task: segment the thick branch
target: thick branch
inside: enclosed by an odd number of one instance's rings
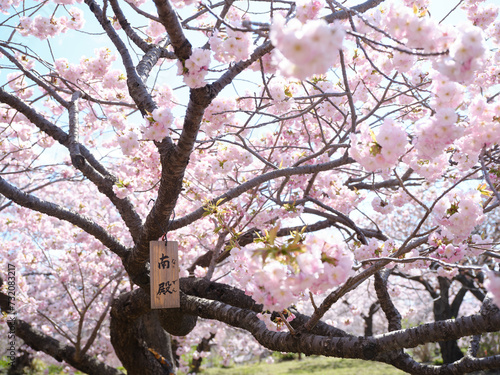
[[[142,288],[138,288],[126,293],[123,293],[114,300],[110,314],[113,319],[119,319],[122,323],[116,323],[120,325],[124,323],[132,325],[136,323],[133,323],[142,316],[151,312],[150,295]],[[178,336],[186,336],[195,326],[197,321],[197,317],[193,315],[184,313],[179,309],[165,309],[159,311],[159,320],[163,329],[172,334]],[[181,279],[181,288],[185,279]]]
[[[334,215],[329,215],[331,218],[308,225],[302,225],[294,227],[281,228],[277,233],[277,237],[289,236],[291,232],[304,230],[304,233],[309,233],[314,232],[331,227],[342,221],[337,220]],[[262,234],[258,229],[254,228],[249,230],[237,238],[238,246],[243,247],[251,243]],[[209,267],[213,255],[213,251],[207,251],[206,253],[197,258],[195,262],[188,268],[188,272],[193,272],[197,266],[204,267]],[[387,238],[380,232],[374,230],[358,228],[363,233],[365,237],[374,237],[385,241]],[[225,250],[217,259],[217,263],[219,263],[226,259],[230,254],[230,250]],[[225,245],[229,245],[228,241]],[[304,212],[307,212],[307,207]]]
[[[262,313],[262,305],[257,304],[254,300],[243,291],[225,284],[217,283],[201,278],[181,278],[180,283],[182,292],[191,295],[221,302],[228,305],[258,313]],[[150,296],[141,288],[137,288],[130,292],[122,294],[113,302],[113,306],[111,314],[121,319],[128,319],[130,322],[151,311],[150,304]],[[181,309],[167,309],[160,312],[162,327],[170,333],[175,335],[184,336],[193,328],[196,321],[191,318],[196,315],[187,314]],[[324,336],[339,337],[350,337],[352,336],[339,329],[320,321],[318,323],[310,333]],[[290,324],[297,329],[311,318],[293,309],[293,312],[296,317]]]
[[[79,122],[77,108],[77,102],[82,93],[77,91],[73,93],[70,104],[68,109],[69,117],[69,143],[68,147],[73,165],[78,169],[82,168],[85,163],[85,158],[81,154],[79,144]]]
[[[322,355],[346,358],[358,358],[368,360],[374,359],[378,354],[406,348],[411,348],[429,342],[441,341],[447,339],[454,339],[483,332],[492,332],[500,329],[500,313],[498,309],[492,310],[485,314],[478,314],[457,319],[424,324],[414,328],[395,331],[386,334],[369,337],[327,337],[304,333],[294,335],[284,332],[274,332],[267,330],[264,323],[258,318],[256,313],[249,310],[237,308],[217,301],[213,301],[197,297],[183,295],[181,297],[181,309],[206,319],[214,319],[248,331],[255,337],[260,344],[271,350],[289,352],[303,353],[307,355]]]
[[[453,339],[469,335],[500,330],[500,311],[493,304],[486,304],[481,313],[466,317],[421,325],[417,327],[369,337],[356,337],[347,335],[342,331],[321,322],[309,333],[300,332],[294,335],[284,332],[273,332],[267,330],[264,323],[256,316],[261,309],[249,296],[237,297],[242,291],[202,279],[181,279],[181,290],[200,295],[207,295],[210,299],[181,294],[181,311],[185,314],[195,315],[203,318],[217,320],[235,327],[241,328],[251,333],[262,345],[271,350],[340,357],[378,360],[392,364],[406,371],[412,369],[411,373],[422,374],[454,373],[448,372],[448,368],[467,370],[471,364],[459,361],[451,365],[439,366],[426,366],[418,364],[404,354],[397,351],[431,342]],[[141,289],[137,289],[120,297],[123,308],[121,316],[136,317],[150,311],[148,295]],[[491,364],[498,360],[491,357],[485,361],[473,362],[474,369],[490,368]],[[294,311],[297,317],[292,323],[293,327],[298,327],[308,320],[308,317]],[[211,300],[213,297],[227,302]]]
[[[157,239],[166,232],[167,223],[173,211],[182,188],[183,177],[199,130],[204,111],[210,102],[206,90],[202,89],[191,90],[190,98],[181,134],[178,142],[175,146],[169,137],[165,138],[157,145],[160,156],[162,171],[157,198],[146,219],[140,239],[127,262],[126,267],[130,275],[138,285],[145,285],[149,282],[145,271],[145,264],[149,258],[149,241]]]
[[[165,49],[148,43],[144,40],[133,30],[125,16],[122,11],[119,5],[117,0],[110,0],[110,3],[118,21],[121,27],[127,35],[143,52],[147,52],[153,48],[159,48],[159,53],[160,57],[172,59],[176,58],[174,53],[170,52]]]
[[[169,36],[176,55],[180,60],[187,60],[191,56],[192,50],[191,44],[185,36],[177,15],[169,0],[154,0],[160,21],[165,28]]]
[[[370,267],[350,278],[341,286],[327,296],[319,307],[315,311],[311,317],[310,321],[304,326],[305,330],[310,331],[331,307],[336,302],[347,293],[360,285],[371,276],[384,267],[391,261],[389,260],[381,260],[376,262]],[[412,249],[421,245],[422,244],[427,242],[427,238],[422,238],[413,241],[406,246],[399,249],[395,256],[400,256],[408,252]]]
[[[26,70],[20,62],[13,56],[4,49],[0,47],[0,53],[7,57],[11,62],[15,64],[18,69],[23,72],[23,74],[45,90],[60,104],[68,109],[69,103],[60,96],[48,83],[41,79],[37,77],[30,71]],[[1,45],[8,47],[8,44],[1,43]]]
[[[150,73],[152,69],[153,69],[160,58],[163,50],[160,46],[154,45],[149,49],[138,64],[136,70],[143,82],[146,83]]]
[[[435,365],[429,365],[421,364],[412,359],[408,354],[404,353],[397,356],[384,358],[383,361],[404,371],[410,374],[419,375],[452,375],[468,373],[481,370],[494,369],[498,369],[500,366],[500,357],[499,355],[482,358],[465,357],[451,364],[447,364],[439,366]]]
[[[171,350],[170,337],[161,327],[158,317],[158,311],[152,310],[145,314],[135,319],[130,320],[118,310],[116,309],[114,304],[111,314],[110,331],[111,341],[116,354],[126,369],[128,375],[169,375],[174,373],[173,366],[173,358]],[[151,350],[163,357],[163,361],[157,359]]]
[[[15,109],[28,118],[30,122],[69,150],[71,155],[71,147],[78,148],[79,153],[88,163],[82,163],[79,168],[83,175],[89,179],[113,204],[117,209],[129,230],[134,241],[137,241],[142,225],[142,221],[129,199],[119,199],[113,191],[114,182],[119,181],[116,177],[110,174],[103,165],[97,161],[90,151],[84,146],[73,139],[64,131],[44,118],[31,107],[27,105],[18,98],[6,92],[0,88],[0,102],[4,103]],[[70,113],[70,130],[72,121],[76,122],[76,113],[76,109],[72,109],[75,113]],[[76,125],[73,130],[77,132]]]
[[[464,298],[468,290],[464,287],[462,287],[457,293],[453,299],[453,301],[451,305],[451,313],[452,317],[454,317],[458,316],[459,311]]]
[[[219,205],[223,204],[239,196],[249,190],[256,187],[265,182],[283,177],[298,175],[312,174],[318,172],[331,170],[354,162],[354,160],[346,156],[341,157],[341,158],[325,163],[280,169],[268,172],[247,181],[219,196],[215,198],[206,205],[199,208],[187,215],[176,220],[171,223],[171,229],[177,229],[188,225],[202,217],[206,206],[215,204],[219,201]]]
[[[71,223],[93,236],[117,255],[124,258],[128,251],[117,239],[108,234],[106,230],[88,218],[77,213],[66,209],[56,204],[42,200],[30,194],[27,194],[12,185],[0,176],[0,193],[17,204],[35,211],[43,213],[48,215]]]
[[[251,310],[257,313],[262,312],[262,305],[258,304],[249,296],[243,291],[225,284],[213,282],[203,278],[188,278],[186,279],[182,279],[181,287],[183,292],[187,294],[212,300],[220,301],[226,304],[237,307]]]
[[[383,2],[385,0],[368,0],[368,1],[350,8],[353,12],[363,13],[377,6]],[[349,12],[342,10],[337,12],[336,12],[329,15],[323,18],[328,22],[333,22],[336,20],[345,19],[349,18]]]
[[[399,312],[393,303],[387,289],[387,279],[382,276],[380,272],[374,274],[375,280],[374,286],[380,306],[384,312],[388,321],[388,327],[389,331],[401,330],[401,316]]]
[[[85,354],[80,357],[79,361],[75,361],[75,348],[69,345],[64,344],[53,338],[44,334],[40,331],[36,330],[23,320],[18,320],[16,326],[16,335],[22,339],[26,344],[36,351],[42,351],[51,356],[58,361],[64,361],[75,368],[87,374],[104,375],[123,375],[122,372],[99,361],[92,355]]]
[[[474,279],[461,272],[454,278],[457,280],[480,301],[482,302],[486,296],[484,292],[477,287],[474,283]]]
[[[103,13],[98,4],[93,0],[85,0],[85,2],[93,13],[110,39],[112,41],[120,55],[127,75],[127,83],[130,95],[143,115],[146,115],[147,112],[152,112],[157,107],[147,89],[146,85],[137,73],[131,57],[127,48],[116,32],[108,18]]]
[[[365,338],[367,336],[373,336],[373,318],[375,314],[380,308],[380,304],[377,300],[377,302],[372,303],[369,309],[368,315],[361,314],[361,316],[365,322],[364,334]]]
[[[201,279],[182,279],[181,286],[182,290],[192,292],[199,295],[205,294],[212,298],[218,298],[233,303],[237,306],[222,302],[184,294],[181,295],[181,311],[185,313],[208,319],[214,319],[248,331],[263,345],[272,350],[353,358],[372,359],[376,358],[384,353],[418,346],[426,343],[460,338],[464,336],[500,330],[500,312],[496,306],[487,303],[481,313],[456,319],[424,324],[417,327],[395,331],[381,335],[377,335],[370,338],[347,336],[341,331],[332,331],[326,326],[319,324],[315,333],[301,333],[294,335],[268,331],[263,322],[258,319],[257,314],[261,309],[247,296],[239,299],[238,295],[242,292],[230,287]],[[149,311],[149,299],[143,289],[137,289],[133,292],[129,293],[123,304],[126,308],[123,313],[138,316]],[[304,322],[308,318],[298,313],[298,324]],[[327,331],[333,335],[327,337]]]

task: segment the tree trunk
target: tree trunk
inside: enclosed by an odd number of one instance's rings
[[[152,311],[132,321],[116,314],[111,314],[111,322],[110,326],[111,338],[111,342],[118,357],[127,371],[127,375],[167,375],[174,374],[175,370],[171,348],[170,336],[162,327],[159,320],[157,311]]]
[[[452,340],[448,341],[438,342],[440,349],[441,354],[443,361],[443,363],[452,363],[462,358],[463,354],[458,345],[456,340]]]
[[[373,317],[375,313],[379,310],[380,306],[379,302],[376,302],[371,305],[369,309],[368,316],[366,316],[363,314],[361,315],[364,320],[365,324],[364,335],[366,337],[373,336]]]
[[[15,361],[13,365],[8,369],[7,374],[8,375],[21,375],[26,373],[25,370],[27,368],[31,369],[32,363],[33,363],[33,359],[30,353],[22,349],[19,351],[22,355],[17,356]]]
[[[196,352],[200,354],[203,352],[209,352],[210,350],[210,341],[215,337],[215,333],[210,333],[210,335],[207,339],[207,337],[202,338],[201,342],[199,343],[197,347]],[[199,373],[201,370],[201,366],[203,359],[204,358],[200,355],[196,357],[198,358],[193,358],[191,363],[190,366],[190,372],[193,373]]]
[[[438,277],[440,288],[440,297],[434,300],[433,308],[435,321],[440,321],[453,318],[453,314],[451,306],[449,302],[449,288],[451,284],[451,281],[442,277]],[[456,340],[452,340],[448,341],[442,341],[438,342],[440,349],[443,363],[452,363],[462,358],[463,354],[458,345]]]

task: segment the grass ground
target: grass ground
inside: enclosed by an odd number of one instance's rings
[[[282,375],[286,374],[299,375],[374,375],[397,375],[405,373],[385,364],[358,360],[341,359],[321,357],[307,357],[301,360],[290,360],[269,364],[265,362],[243,365],[236,365],[230,368],[213,367],[205,370],[200,375]],[[55,366],[48,366],[39,360],[34,365],[35,368],[25,374],[36,375],[40,375],[44,374],[57,375],[62,374],[62,368]],[[7,362],[0,359],[0,374],[6,374],[7,370]]]
[[[250,365],[236,365],[230,368],[211,368],[204,370],[202,374],[207,375],[283,375],[287,374],[300,375],[308,375],[312,374],[317,375],[397,375],[405,373],[391,366],[376,362],[356,360],[319,357],[307,357],[301,360],[286,361],[270,364],[263,362]]]

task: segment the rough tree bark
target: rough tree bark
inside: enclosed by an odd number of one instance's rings
[[[380,308],[380,305],[377,301],[370,306],[368,313],[368,315],[363,314],[361,315],[365,323],[364,334],[364,336],[372,336],[373,334],[373,318],[375,314]]]
[[[435,321],[441,321],[454,318],[458,312],[457,309],[453,309],[449,301],[449,295],[451,282],[448,278],[438,277],[439,287],[439,295],[435,300],[434,298],[433,307],[434,317]],[[462,358],[463,354],[458,345],[457,340],[438,341],[442,358],[444,363],[452,363]],[[465,292],[463,289],[455,296],[455,301],[463,299]]]
[[[162,328],[158,318],[158,311],[153,310],[146,314],[140,316],[136,319],[127,319],[126,316],[120,316],[119,312],[115,310],[111,312],[111,322],[110,327],[111,337],[111,341],[118,357],[130,375],[169,375],[175,372],[175,367],[171,349],[170,335]]]
[[[396,271],[395,275],[418,282],[423,286],[433,299],[433,309],[434,319],[436,322],[456,318],[458,314],[466,292],[471,292],[479,301],[483,301],[485,297],[484,293],[478,289],[474,283],[473,279],[461,271],[455,278],[463,285],[450,303],[450,289],[452,281],[443,277],[438,276],[438,289],[433,288],[431,284],[424,278],[420,276],[410,276]],[[438,342],[443,363],[452,363],[461,359],[464,355],[458,344],[457,340],[445,340]]]

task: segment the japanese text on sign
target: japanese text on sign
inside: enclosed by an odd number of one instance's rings
[[[155,309],[166,308],[176,308],[180,307],[178,255],[178,244],[174,241],[150,241],[150,265],[151,287],[150,291],[151,297],[151,308]]]

